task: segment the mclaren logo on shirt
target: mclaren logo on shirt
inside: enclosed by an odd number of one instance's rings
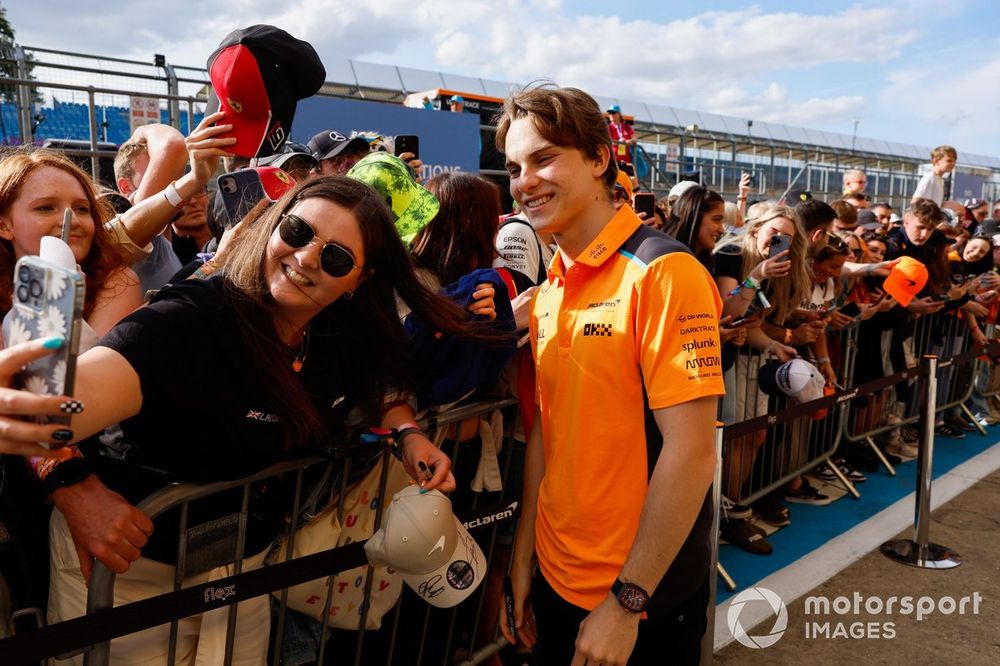
[[[610,337],[612,334],[612,325],[604,323],[588,323],[584,325],[583,332],[583,336],[595,336]]]

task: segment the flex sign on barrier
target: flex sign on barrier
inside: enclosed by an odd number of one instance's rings
[[[420,158],[424,164],[423,180],[445,171],[462,171],[479,174],[480,134],[479,130],[480,118],[476,114],[406,108],[401,105],[323,97],[312,97],[299,102],[291,131],[292,139],[305,144],[314,134],[324,130],[336,130],[348,136],[351,131],[372,131],[386,136],[405,135],[418,135],[420,142]]]

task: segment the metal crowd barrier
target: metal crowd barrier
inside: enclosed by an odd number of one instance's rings
[[[727,400],[735,401],[738,421],[727,425],[723,436],[722,494],[745,506],[830,459],[840,442],[867,442],[892,474],[896,473],[872,438],[889,430],[918,422],[923,392],[920,359],[932,356],[941,360],[935,362],[934,403],[938,420],[945,411],[960,409],[982,430],[965,404],[973,394],[974,380],[986,366],[990,378],[997,377],[996,364],[980,362],[984,350],[973,349],[965,321],[950,313],[940,313],[915,319],[907,341],[911,354],[896,372],[882,368],[866,368],[865,382],[855,383],[860,346],[875,343],[861,338],[865,334],[857,323],[831,335],[827,340],[840,386],[834,394],[796,406],[784,397],[774,398],[762,393],[757,383],[757,372],[764,360],[757,351],[741,351],[732,374],[727,379]],[[861,495],[833,463],[828,466],[855,499]],[[905,410],[894,420],[885,423],[881,414],[896,401]],[[731,592],[736,589],[736,583],[720,564],[717,570]],[[991,341],[995,332],[991,326],[986,337]],[[1000,349],[1000,343],[990,342],[992,349]],[[899,335],[899,329],[892,329],[887,335]],[[994,388],[989,395],[1000,395],[1000,389]],[[825,418],[815,418],[826,409]]]
[[[744,426],[758,417],[786,413],[793,404],[790,398],[770,396],[761,390],[757,380],[760,367],[774,359],[766,358],[758,351],[745,346],[739,352],[732,372],[726,375],[726,395],[723,418],[735,416],[735,422],[727,424],[724,435],[722,480],[723,494],[736,503],[748,505],[799,476],[828,461],[839,446],[846,411],[842,404],[830,409],[801,414],[788,419],[769,419],[750,429]],[[844,376],[846,358],[841,353],[831,357],[837,379],[841,380]],[[834,464],[831,468],[848,491],[858,497],[857,491]],[[857,325],[851,325],[838,334],[852,340],[857,334]]]
[[[954,363],[950,358],[969,348],[971,342],[965,322],[952,313],[937,313],[921,317],[908,325],[871,335],[871,329],[861,329],[860,337],[855,336],[846,349],[847,369],[845,386],[852,387],[855,383],[857,357],[862,346],[881,347],[880,367],[863,369],[865,380],[892,375],[905,369],[914,370],[924,355],[938,355],[944,364]],[[848,415],[843,424],[842,439],[847,442],[862,442],[868,445],[890,475],[896,475],[893,466],[877,445],[875,439],[904,427],[913,427],[919,419],[919,389],[914,373],[905,380],[886,387],[883,391],[854,399],[847,403]],[[965,404],[973,394],[973,379],[978,373],[980,365],[976,358],[964,358],[953,367],[945,365],[938,383],[937,412],[960,409],[985,434]],[[897,352],[893,354],[894,336],[907,336],[901,347],[896,343]]]
[[[173,592],[113,608],[115,575],[98,563],[90,579],[86,615],[0,641],[2,663],[25,663],[53,657],[65,658],[82,653],[84,664],[102,666],[110,663],[111,639],[169,623],[171,627],[168,663],[174,664],[179,619],[225,606],[229,607],[225,665],[232,662],[238,603],[312,580],[319,580],[367,564],[362,541],[291,560],[295,530],[288,531],[288,556],[283,561],[247,572],[242,571],[248,505],[252,489],[261,481],[282,477],[294,485],[291,515],[299,515],[310,482],[332,472],[340,475],[328,495],[343,500],[351,474],[350,462],[319,456],[283,462],[245,479],[201,485],[172,483],[138,505],[152,519],[175,507],[180,507],[179,548]],[[323,664],[324,651],[335,650],[339,663],[370,664],[478,663],[505,645],[494,619],[488,617],[498,606],[499,592],[507,553],[501,542],[501,530],[513,532],[509,522],[520,498],[519,482],[523,448],[514,443],[512,419],[506,419],[500,461],[503,490],[489,495],[468,490],[471,477],[463,472],[475,468],[476,457],[469,444],[448,440],[448,432],[457,430],[462,421],[518,405],[514,398],[493,398],[462,405],[420,421],[430,436],[441,442],[451,457],[459,489],[452,495],[454,513],[482,528],[469,527],[487,558],[488,577],[470,597],[453,609],[434,609],[406,588],[378,631],[364,630],[371,585],[371,567],[359,619],[360,631],[328,630],[326,623],[315,622],[321,633],[316,661]],[[188,530],[187,517],[190,502],[226,491],[242,491],[242,507],[233,520],[238,537],[232,547],[211,562],[199,557],[201,570],[232,563],[234,574],[228,577],[181,588],[189,551],[184,547],[196,526]],[[283,594],[273,619],[269,663],[283,664],[282,637],[288,612]],[[384,465],[378,496],[384,493],[386,478]],[[376,527],[381,517],[382,500],[376,504]],[[424,643],[429,630],[433,630],[434,642]],[[334,591],[328,585],[327,610]],[[214,594],[221,589],[230,589],[232,594]],[[391,456],[387,448],[375,455]]]

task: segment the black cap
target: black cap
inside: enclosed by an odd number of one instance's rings
[[[361,137],[350,138],[335,130],[325,130],[314,135],[308,142],[308,149],[316,160],[330,159],[339,155],[350,148],[367,149],[369,144],[367,140]]]
[[[263,158],[258,159],[257,166],[273,166],[279,168],[283,168],[286,163],[293,158],[297,158],[301,159],[311,167],[317,166],[318,161],[311,153],[310,149],[304,144],[288,141],[279,153]]]
[[[786,195],[784,201],[784,205],[792,207],[809,200],[814,199],[810,191],[802,189],[792,189]]]
[[[295,38],[283,30],[270,25],[254,25],[228,34],[208,59],[208,68],[213,87],[206,108],[206,115],[222,109],[228,113],[227,121],[235,124],[232,134],[238,141],[229,151],[244,157],[263,157],[277,153],[289,136],[297,101],[314,95],[324,83],[326,72],[316,52],[309,43]]]

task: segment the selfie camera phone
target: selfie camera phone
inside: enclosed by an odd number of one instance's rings
[[[248,168],[220,175],[217,181],[222,198],[226,214],[224,228],[228,229],[240,221],[263,199],[267,198],[259,173],[254,169]]]
[[[783,234],[776,234],[771,237],[770,242],[769,258],[772,258],[782,252],[791,248],[792,240],[791,236]]]
[[[419,159],[419,137],[416,135],[397,135],[394,140],[394,155],[399,156],[404,153],[412,153],[415,159]]]
[[[852,301],[840,307],[838,311],[842,314],[849,317],[855,317],[860,316],[861,312],[860,308],[857,303]]]
[[[636,213],[645,213],[647,220],[653,218],[655,214],[655,205],[656,199],[655,194],[645,192],[635,193],[633,200],[633,206]]]
[[[5,337],[9,345],[56,336],[61,337],[67,342],[55,353],[28,363],[14,378],[14,387],[45,395],[72,395],[80,340],[85,289],[83,275],[75,269],[69,269],[34,256],[25,256],[16,262],[12,315],[5,328]],[[34,421],[44,424],[69,424],[71,416],[34,416]]]

